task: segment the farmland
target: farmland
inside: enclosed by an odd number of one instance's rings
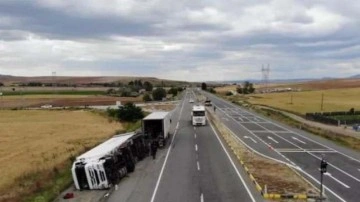
[[[295,92],[277,93],[249,95],[248,94],[247,101],[253,104],[265,105],[290,111],[302,114],[309,112],[332,111],[347,111],[351,108],[360,109],[360,88],[348,88],[344,89],[339,89],[323,90],[311,91]],[[321,105],[322,93],[324,96],[323,104],[323,108],[321,111]]]
[[[92,147],[102,141],[115,134],[115,132],[123,129],[121,124],[109,121],[108,119],[89,111],[68,111],[18,110],[14,111],[6,110],[0,110],[0,160],[2,164],[0,171],[3,175],[0,179],[0,201],[15,201],[32,192],[36,192],[48,183],[52,183],[52,172],[59,173],[63,169],[70,169],[63,164],[68,165],[71,158],[81,152]]]
[[[87,95],[65,95],[49,94],[47,95],[38,95],[8,96],[4,96],[0,97],[0,108],[7,109],[13,108],[28,107],[39,107],[43,105],[50,104],[55,107],[74,106],[74,107],[78,106],[93,105],[114,105],[117,101],[121,101],[122,103],[131,102],[142,102],[142,96],[136,97],[113,97],[109,96]]]

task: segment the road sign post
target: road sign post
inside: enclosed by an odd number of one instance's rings
[[[326,161],[325,162],[324,158],[321,159],[320,168],[320,176],[321,174],[320,179],[320,200],[321,202],[323,198],[322,194],[323,196],[323,174],[327,172],[327,165],[328,165]]]

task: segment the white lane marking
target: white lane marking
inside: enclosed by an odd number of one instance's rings
[[[266,137],[271,140],[277,144],[280,142],[276,141],[273,137],[269,136]]]
[[[295,137],[292,137],[292,139],[297,141],[303,144],[307,144],[305,142]]]
[[[277,149],[275,150],[281,153],[310,153],[308,152],[313,153],[338,153],[334,151],[326,151],[328,150],[323,151],[319,150],[317,151],[305,150],[289,149]]]
[[[229,121],[229,119],[224,117],[222,119],[226,121]]]
[[[155,196],[156,198],[157,191],[159,187],[162,176],[165,169],[166,164],[169,157],[172,146],[171,145],[173,144],[175,137],[177,133],[174,133],[173,137],[168,150],[162,167],[156,184],[155,188],[153,192],[152,197],[150,202],[154,202],[155,200]],[[184,105],[184,101],[183,100],[182,106],[180,112],[179,118],[181,117]]]
[[[320,182],[315,178],[311,175],[303,170],[298,166],[295,163],[291,162],[293,165],[287,163],[282,161],[265,155],[255,150],[243,141],[231,130],[226,126],[225,126],[233,135],[234,137],[244,144],[244,145],[255,153],[259,154],[259,155],[264,157],[289,166],[294,168],[301,172],[307,176],[311,179],[316,183],[320,185]],[[324,189],[325,189],[330,193],[341,201],[343,202],[347,202],[346,201],[333,191],[325,185],[323,185]],[[245,128],[248,132],[252,133],[253,132]],[[281,153],[277,152],[279,155],[283,156]],[[219,98],[215,98],[221,101]],[[261,140],[259,137],[257,138],[260,140]],[[224,111],[222,112],[226,114]],[[265,142],[263,143],[267,145]],[[327,148],[331,149],[330,147]],[[226,102],[226,101],[222,101],[224,102]],[[215,131],[214,128],[213,130]],[[215,133],[217,134],[216,131]]]
[[[196,143],[195,148],[195,150],[198,151],[198,147]]]
[[[242,122],[243,122],[243,119],[239,117],[238,116],[238,120]]]
[[[176,126],[176,129],[180,128],[179,127],[179,121]]]
[[[253,202],[257,202],[256,201],[253,196],[247,185],[239,172],[235,164],[231,158],[228,152],[223,144],[220,139],[219,136],[210,122],[209,123],[209,124],[211,127],[217,139],[221,145],[223,149],[223,150],[226,154],[232,165],[236,172],[238,176],[245,188],[248,194]]]
[[[204,202],[204,198],[203,194],[201,194],[200,199],[201,202]]]
[[[255,143],[257,143],[257,141],[255,141],[252,137],[246,136],[244,136],[245,139],[249,139],[253,141]]]
[[[360,169],[357,170],[360,172]]]
[[[311,175],[304,171],[299,167],[296,168],[296,169],[306,175],[310,178],[315,182],[320,185],[320,182],[315,178]],[[327,186],[323,184],[324,189],[325,189],[339,199],[343,202],[346,202],[346,200],[342,198],[333,191],[327,187]]]
[[[197,138],[196,132],[194,135],[195,139]]]
[[[197,162],[197,168],[199,172],[200,170],[200,165],[198,161]]]
[[[267,121],[287,131],[273,131],[271,132],[280,133],[286,133],[290,132],[298,136],[308,140],[316,144],[318,144],[330,150],[336,151],[338,153],[342,155],[347,157],[352,160],[360,163],[360,160],[357,159],[342,152],[336,150],[332,148],[331,147],[324,144],[316,141],[306,136],[302,135],[299,134],[286,128],[283,126],[274,122],[270,119],[264,119]],[[214,98],[218,100],[226,103],[237,109],[240,107],[232,103],[226,101],[215,96],[213,96]],[[245,111],[245,113],[256,116],[260,116],[258,114],[254,114]],[[226,109],[230,109],[232,108],[228,108]],[[257,131],[252,131],[255,132]],[[267,132],[266,130],[265,132]]]
[[[346,188],[350,188],[350,186],[349,186],[336,178],[331,175],[331,173],[327,173],[329,172],[323,174],[327,176],[328,176],[340,184]]]
[[[269,132],[283,140],[295,146],[296,147],[305,151],[306,149],[303,148],[297,145],[285,138],[279,135],[268,129],[267,129],[260,125],[254,122],[253,123],[263,128],[268,132]],[[341,172],[353,179],[359,182],[360,182],[360,179],[357,178],[341,169],[333,164],[332,165],[329,161],[328,164],[330,165]],[[263,141],[257,136],[248,129],[244,128],[256,137],[261,140],[264,144],[268,145],[267,143]],[[310,152],[306,152],[310,155],[320,160],[320,158],[319,157],[315,155]],[[291,137],[295,140],[302,141],[296,138],[297,137]],[[338,152],[337,151],[328,147],[330,150],[334,151]],[[283,156],[279,151],[278,153],[282,156]],[[242,125],[238,123],[241,127]],[[291,163],[295,165],[292,161]],[[286,129],[286,130],[288,129],[284,128],[282,129]],[[293,131],[287,130],[291,132]],[[297,135],[296,133],[293,134]],[[302,143],[306,144],[305,142]],[[298,136],[300,136],[299,134]]]

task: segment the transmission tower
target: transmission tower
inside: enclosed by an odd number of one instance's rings
[[[267,64],[266,68],[263,64],[261,69],[262,75],[262,82],[264,87],[264,91],[267,92],[268,90],[269,79],[270,73],[270,66],[271,65]]]

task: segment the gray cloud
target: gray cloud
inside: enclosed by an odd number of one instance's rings
[[[46,75],[55,70],[64,75],[103,75],[126,74],[155,76],[172,79],[193,80],[215,80],[261,78],[260,68],[262,64],[271,64],[273,78],[319,77],[332,76],[349,76],[360,72],[360,2],[354,0],[346,4],[333,0],[323,1],[277,0],[267,1],[263,0],[249,1],[230,0],[225,2],[208,0],[193,1],[189,0],[176,1],[168,0],[114,0],[110,1],[84,0],[72,1],[50,0],[23,1],[19,0],[0,1],[0,74],[35,75]]]

